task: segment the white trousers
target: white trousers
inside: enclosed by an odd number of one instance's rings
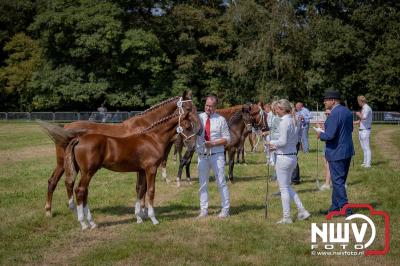
[[[298,195],[292,188],[290,184],[291,182],[291,177],[293,172],[296,167],[297,163],[297,159],[296,155],[277,155],[276,163],[275,167],[277,175],[277,179],[279,186],[281,194],[281,198],[283,211],[283,218],[291,218],[290,211],[290,200],[293,199],[299,211],[300,212],[305,210],[300,199]]]
[[[198,168],[200,188],[199,192],[200,194],[200,206],[201,210],[207,211],[208,207],[208,187],[210,167],[213,170],[218,188],[220,192],[221,196],[221,206],[222,210],[229,211],[230,205],[230,200],[228,187],[225,178],[225,158],[224,153],[219,153],[209,156],[198,156]]]
[[[363,164],[366,166],[371,166],[371,158],[370,139],[370,130],[362,130],[360,131],[359,132],[359,139],[360,143],[363,153],[364,161],[363,159]]]

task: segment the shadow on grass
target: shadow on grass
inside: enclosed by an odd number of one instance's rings
[[[134,214],[134,207],[132,206],[128,206],[119,205],[115,206],[111,206],[98,208],[94,208],[92,212],[99,213],[110,215],[115,215],[120,216],[118,215]]]
[[[107,227],[119,225],[134,223],[136,223],[136,221],[133,216],[132,217],[123,219],[122,220],[106,222],[102,222],[98,223],[98,226],[101,227]]]

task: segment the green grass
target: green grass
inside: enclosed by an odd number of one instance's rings
[[[269,218],[264,220],[264,204],[267,170],[265,166],[263,153],[247,153],[247,165],[235,165],[236,183],[229,185],[231,198],[231,218],[221,221],[215,217],[219,210],[220,198],[215,182],[210,182],[210,216],[204,220],[195,220],[199,205],[197,177],[192,187],[186,184],[177,190],[174,183],[167,184],[157,177],[155,206],[160,225],[153,226],[149,220],[137,225],[133,216],[133,206],[136,196],[135,189],[136,175],[132,173],[123,174],[102,170],[92,179],[89,195],[90,206],[95,220],[99,225],[98,229],[82,233],[74,215],[65,207],[67,200],[62,178],[54,194],[52,219],[44,216],[44,206],[48,179],[56,162],[53,154],[39,154],[35,157],[3,162],[0,166],[0,265],[40,264],[107,265],[113,264],[170,265],[294,265],[310,265],[377,264],[396,265],[400,255],[399,238],[400,197],[397,191],[400,184],[398,168],[392,168],[380,147],[379,134],[388,129],[393,129],[389,141],[393,142],[393,149],[400,149],[399,137],[400,127],[379,125],[374,128],[372,140],[373,158],[373,169],[367,170],[360,168],[362,157],[356,134],[353,139],[356,147],[355,164],[350,168],[348,195],[351,203],[372,203],[376,209],[388,211],[391,217],[391,252],[385,257],[327,257],[310,255],[310,222],[325,222],[325,217],[320,212],[330,206],[330,191],[315,192],[315,178],[318,171],[322,184],[322,167],[320,158],[317,172],[316,141],[310,131],[311,149],[310,154],[300,154],[300,169],[303,183],[295,188],[307,209],[312,213],[311,219],[285,226],[275,225],[282,212],[280,197],[269,196]],[[0,123],[0,152],[17,153],[23,149],[34,149],[38,146],[53,146],[46,135],[39,130],[35,124],[25,123]],[[168,165],[169,177],[175,176],[177,166],[171,159]],[[279,190],[274,182],[269,182],[270,193]],[[197,176],[196,166],[193,162],[191,174]],[[297,213],[292,205],[292,214]]]

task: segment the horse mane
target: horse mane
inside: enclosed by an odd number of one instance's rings
[[[242,112],[240,111],[236,111],[229,120],[228,122],[228,126],[230,126],[237,122],[238,120],[242,118]]]
[[[217,109],[216,112],[219,113],[233,113],[239,110],[244,106],[242,105],[238,105],[234,106],[222,109]]]
[[[137,116],[135,117],[140,116],[147,114],[147,113],[159,108],[167,104],[180,98],[180,96],[176,96],[176,97],[171,98],[163,101],[157,104],[152,106],[144,111],[136,115]]]
[[[154,122],[149,126],[141,131],[140,131],[135,134],[139,134],[146,133],[150,131],[161,124],[162,124],[175,117],[178,116],[178,112],[177,111],[170,115],[169,115],[158,120],[159,121]]]

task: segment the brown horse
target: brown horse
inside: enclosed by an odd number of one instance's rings
[[[261,106],[263,105],[255,104],[250,104],[250,108],[249,108],[252,119],[253,128],[257,131],[269,131],[269,127],[267,123],[267,118]],[[256,135],[252,134],[254,130],[247,130],[249,131],[244,131],[244,133],[242,137],[240,146],[238,150],[237,157],[237,162],[240,163],[245,163],[244,154],[244,144],[247,136],[249,136],[250,143],[251,145],[251,150],[253,151],[255,147],[256,143]]]
[[[192,109],[193,104],[191,103],[192,92],[184,92],[182,97],[177,97],[166,100],[135,116],[119,124],[103,124],[84,121],[79,121],[64,125],[64,128],[67,132],[63,141],[56,142],[56,167],[48,181],[48,187],[47,198],[45,208],[47,216],[51,216],[52,201],[53,193],[60,179],[64,172],[64,160],[65,150],[69,142],[75,137],[80,134],[103,134],[108,136],[123,137],[149,126],[150,124],[159,119],[175,112],[178,104],[185,110]],[[74,210],[73,198],[69,197],[69,207]],[[166,172],[164,168],[162,174],[166,179]],[[171,144],[167,147],[168,155]],[[167,156],[163,157],[166,161]],[[57,128],[53,128],[53,130],[58,130]],[[196,111],[195,107],[193,110]]]
[[[224,109],[217,109],[216,112],[225,117],[228,122],[228,124],[231,136],[231,140],[229,144],[225,147],[225,150],[228,154],[229,176],[229,180],[233,183],[233,173],[235,154],[241,142],[242,134],[246,131],[251,130],[252,124],[252,119],[249,111],[251,107],[247,104],[243,105],[239,105],[232,107]],[[181,179],[182,173],[184,166],[186,169],[186,176],[189,183],[191,183],[190,170],[190,165],[195,149],[191,150],[187,150],[184,155],[180,163],[178,171],[177,180],[177,185],[179,188]],[[182,146],[180,143],[176,143],[177,145]],[[179,147],[178,150],[179,153]]]
[[[75,188],[75,192],[77,204],[77,215],[83,231],[88,228],[85,218],[91,228],[97,227],[93,220],[88,204],[88,187],[91,179],[99,169],[103,167],[110,170],[118,172],[138,172],[140,189],[138,192],[135,212],[138,223],[142,222],[140,215],[140,199],[144,197],[144,194],[147,190],[148,206],[148,214],[154,224],[158,224],[154,212],[155,179],[158,167],[163,159],[167,147],[176,133],[185,136],[185,144],[191,149],[195,144],[195,136],[193,124],[197,122],[198,117],[189,112],[181,113],[177,111],[176,112],[155,122],[150,126],[139,133],[135,133],[125,137],[113,137],[101,134],[85,134],[77,137],[70,141],[66,149],[65,154],[64,165],[68,190],[72,195],[76,175],[80,170],[81,174],[79,185]],[[63,138],[62,134],[52,135],[55,139]],[[64,138],[69,138],[67,134]],[[53,134],[50,130],[49,135]]]

